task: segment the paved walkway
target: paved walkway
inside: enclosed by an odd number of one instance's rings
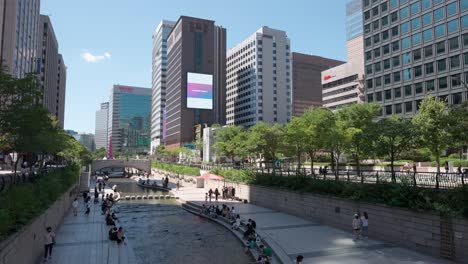
[[[127,245],[121,244],[119,245],[115,242],[109,241],[108,236],[109,227],[106,226],[104,217],[101,213],[100,203],[94,205],[91,199],[91,210],[88,216],[84,215],[85,210],[82,197],[79,198],[80,204],[78,213],[75,217],[70,209],[62,224],[56,232],[56,243],[53,249],[52,259],[46,263],[57,264],[131,264],[135,263],[135,257],[130,242],[127,241]],[[43,263],[42,258],[38,263]]]
[[[378,264],[395,263],[454,263],[445,260],[425,255],[378,240],[362,240],[355,242],[351,233],[345,232],[319,223],[251,204],[220,200],[217,204],[226,204],[234,207],[243,219],[253,218],[257,224],[257,232],[271,247],[280,260],[284,263],[293,263],[296,256],[300,254],[304,256],[304,264],[311,263],[347,263],[351,264],[374,263]],[[192,187],[183,187],[178,191],[174,191],[180,199],[199,206],[205,203],[205,190]],[[216,204],[213,197],[213,204]]]

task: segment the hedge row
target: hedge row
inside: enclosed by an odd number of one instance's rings
[[[0,240],[4,239],[16,232],[21,228],[29,223],[32,219],[41,214],[67,190],[79,180],[79,165],[75,164],[62,169],[57,170],[43,175],[38,175],[26,183],[14,186],[4,192],[0,193]]]
[[[152,163],[152,167],[179,174],[184,175],[199,176],[200,174],[200,169],[196,167],[192,167],[184,165],[180,165],[164,163],[153,161]]]

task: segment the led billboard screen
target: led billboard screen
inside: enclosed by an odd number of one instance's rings
[[[209,110],[213,109],[213,76],[209,74],[205,74],[193,73],[187,72],[187,108],[204,109],[209,109]]]

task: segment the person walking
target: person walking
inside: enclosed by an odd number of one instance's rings
[[[218,201],[218,197],[220,193],[219,192],[218,188],[215,188],[214,195],[215,193],[215,201]]]
[[[51,227],[47,227],[46,230],[46,232],[44,236],[45,241],[45,245],[44,262],[48,261],[47,260],[47,259],[51,260],[52,249],[55,242],[55,233],[53,232]]]
[[[209,198],[209,202],[211,202],[212,194],[213,194],[213,190],[210,188],[208,192]]]
[[[79,203],[78,205],[78,200],[76,197],[72,203],[72,209],[74,216],[77,216],[78,207]]]
[[[362,234],[363,238],[368,239],[368,216],[367,212],[363,212],[360,219],[362,224]]]
[[[176,184],[176,189],[178,192],[180,185],[179,179]]]
[[[361,237],[361,230],[362,224],[359,218],[359,215],[356,213],[352,222],[353,233],[354,235],[354,240],[360,239]]]

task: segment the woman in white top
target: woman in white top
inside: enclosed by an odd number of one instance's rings
[[[49,259],[49,260],[51,259],[52,249],[55,242],[55,233],[53,232],[51,227],[47,227],[46,231],[47,231],[44,236],[45,251],[44,256],[44,262],[48,261],[47,260],[47,256]]]
[[[238,229],[240,227],[241,223],[240,219],[240,215],[238,214],[236,217],[235,222],[233,224],[232,228],[234,229]]]
[[[361,222],[358,214],[355,214],[352,223],[353,233],[355,237],[354,239],[356,240],[361,238],[361,230],[362,224]]]
[[[367,212],[363,212],[361,215],[362,231],[362,236],[367,239],[368,237],[368,216]]]

